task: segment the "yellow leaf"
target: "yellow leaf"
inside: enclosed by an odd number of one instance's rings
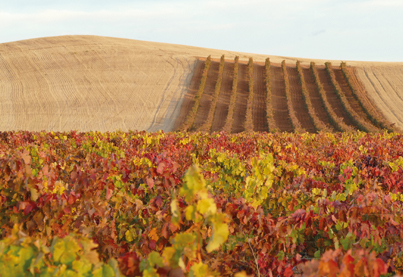
[[[195,218],[195,210],[193,206],[188,206],[185,211],[186,215],[186,219],[190,221],[191,220],[193,220],[194,222]]]
[[[213,214],[215,214],[217,210],[216,203],[215,205],[214,199],[208,198],[200,200],[199,200],[197,205],[197,209],[200,213],[204,215],[208,213]]]
[[[178,223],[179,225],[180,217],[179,211],[178,207],[178,204],[176,199],[174,199],[173,201],[172,199],[171,205],[172,219],[172,223],[177,225]]]
[[[178,261],[179,263],[179,257],[177,257],[175,256],[176,250],[172,247],[165,247],[163,251],[163,252],[162,256],[166,264],[168,264],[171,268],[175,268],[179,266]]]
[[[206,248],[209,253],[219,248],[227,239],[229,234],[229,230],[227,224],[220,222],[213,224],[213,234]]]

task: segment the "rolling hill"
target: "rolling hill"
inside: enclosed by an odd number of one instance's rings
[[[225,129],[231,98],[233,102],[231,132],[240,132],[246,130],[265,131],[273,130],[286,131],[303,130],[314,132],[324,128],[333,131],[342,131],[354,128],[370,131],[380,130],[382,126],[403,127],[403,63],[348,62],[344,69],[350,77],[346,78],[339,61],[312,60],[243,53],[186,46],[97,36],[62,36],[33,39],[0,44],[0,130],[59,131],[77,130],[82,131],[146,130],[151,131],[161,130],[168,131],[181,129],[193,106],[205,71],[205,85],[194,120],[188,130],[220,131]],[[327,98],[328,107],[321,96],[320,89],[310,62],[314,62],[320,83]],[[206,71],[206,59],[211,54],[210,69]],[[234,75],[237,75],[236,97],[232,96],[234,92]],[[236,74],[234,57],[238,57]],[[270,89],[268,90],[267,76],[270,76]],[[220,58],[225,55],[220,70]],[[270,67],[265,66],[269,57]],[[206,120],[211,121],[211,126],[207,126]],[[344,123],[337,123],[340,118]],[[248,117],[249,123],[244,125]]]

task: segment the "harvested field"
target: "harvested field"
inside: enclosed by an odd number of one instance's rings
[[[0,131],[19,130],[35,131],[46,130],[53,131],[88,130],[107,131],[123,130],[170,131],[178,129],[194,105],[194,96],[200,84],[200,79],[206,57],[211,54],[213,63],[207,82],[206,93],[202,95],[200,108],[197,112],[193,128],[197,129],[204,121],[209,109],[217,78],[219,58],[224,54],[227,60],[225,64],[222,84],[213,118],[212,131],[221,131],[227,117],[233,74],[233,58],[239,55],[240,65],[238,87],[233,119],[233,132],[242,132],[244,128],[246,107],[248,97],[247,60],[251,57],[254,62],[254,91],[252,118],[255,131],[267,131],[265,88],[263,64],[268,56],[195,47],[97,36],[61,36],[27,40],[0,44],[0,113],[2,117]],[[385,126],[403,127],[403,63],[348,62],[349,74],[365,107],[356,100],[338,65],[342,61],[329,61],[333,63],[336,80],[359,118],[369,123],[369,118],[379,126],[379,121]],[[294,68],[296,61],[300,60],[313,109],[320,119],[331,128],[330,120],[323,106],[307,65],[312,61],[318,64],[318,71],[331,106],[335,113],[349,125],[356,128],[344,110],[324,69],[324,60],[301,59],[270,56],[271,68],[272,104],[274,119],[279,130],[293,132],[285,97],[284,80],[279,63],[285,60],[289,74],[293,111],[306,130],[313,131],[313,126],[304,107]]]
[[[383,65],[381,66],[368,66],[356,67],[357,76],[362,82],[369,96],[381,111],[384,116],[387,120],[401,129],[403,129],[403,66],[395,66]]]
[[[42,130],[63,131],[75,130],[82,131],[143,130],[171,129],[181,105],[183,97],[187,90],[197,59],[164,52],[156,45],[130,40],[90,36],[64,36],[37,39],[0,44],[0,109],[1,115],[0,130],[21,130],[38,131]]]
[[[180,111],[175,122],[174,129],[178,129],[184,122],[186,118],[188,113],[191,109],[194,104],[195,96],[198,90],[200,84],[202,73],[204,66],[204,61],[198,60],[195,67],[193,74],[193,77],[190,83],[189,88],[187,92],[184,97],[181,110]]]

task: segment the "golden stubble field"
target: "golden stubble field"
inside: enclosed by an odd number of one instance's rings
[[[242,62],[251,57],[257,62],[263,62],[268,57],[275,63],[279,63],[283,60],[291,64],[299,60],[306,65],[312,61],[322,65],[326,60],[303,59],[235,52],[169,44],[96,36],[60,36],[34,39],[0,44],[0,130],[59,131],[67,131],[71,130],[86,131],[140,130],[155,131],[159,129],[169,131],[173,129],[175,120],[179,114],[182,102],[188,90],[197,61],[197,57],[206,57],[210,55],[217,59],[224,54],[227,59],[232,59],[238,54]],[[356,67],[356,73],[368,95],[387,119],[398,127],[403,128],[403,74],[403,63],[351,62],[346,64]],[[342,61],[330,61],[336,66]]]

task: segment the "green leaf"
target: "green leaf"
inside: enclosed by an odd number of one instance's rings
[[[159,274],[158,274],[156,269],[152,268],[149,268],[143,271],[143,277],[159,277]]]
[[[179,259],[181,255],[180,251],[179,253],[172,247],[165,247],[163,251],[163,252],[162,256],[165,261],[171,268],[175,268],[179,266]]]
[[[205,198],[206,196],[205,188],[206,186],[204,178],[200,171],[199,167],[196,165],[192,165],[187,171],[185,175],[185,181],[181,189],[180,190],[180,194],[181,196],[185,196],[185,200],[190,203],[192,200],[196,195],[196,194],[200,193],[202,198]]]
[[[150,253],[148,257],[148,262],[151,267],[158,266],[158,267],[162,267],[164,266],[163,259],[158,252],[157,252],[154,251]]]
[[[85,238],[81,238],[80,240],[80,244],[81,244],[83,248],[83,252],[82,257],[86,259],[93,264],[96,265],[99,263],[99,259],[97,251],[95,250],[98,246],[98,244],[94,243],[92,239]]]
[[[18,254],[19,256],[19,266],[21,266],[22,270],[25,272],[29,267],[33,258],[34,258],[34,251],[32,247],[27,247],[29,248],[21,248]]]
[[[285,255],[286,254],[282,251],[279,251],[277,255],[276,255],[279,260],[282,261],[284,259]]]
[[[77,260],[72,263],[72,267],[75,271],[77,275],[77,276],[84,277],[90,276],[93,266],[88,260],[84,259],[79,259],[81,260]]]
[[[76,258],[77,257],[77,253],[80,249],[79,245],[78,244],[72,236],[68,236],[63,239],[57,238],[56,237],[56,242],[54,245],[53,250],[53,257],[55,262],[59,262],[63,264],[69,264],[73,262]]]
[[[314,257],[317,259],[319,259],[321,255],[321,251],[319,250],[318,250],[314,253]]]
[[[99,267],[93,271],[93,277],[112,277],[116,276],[115,273],[115,272],[111,266],[107,264],[103,264],[103,265]]]
[[[196,217],[195,209],[193,205],[189,205],[191,206],[186,207],[185,211],[186,219],[190,221],[191,220],[195,221]]]

